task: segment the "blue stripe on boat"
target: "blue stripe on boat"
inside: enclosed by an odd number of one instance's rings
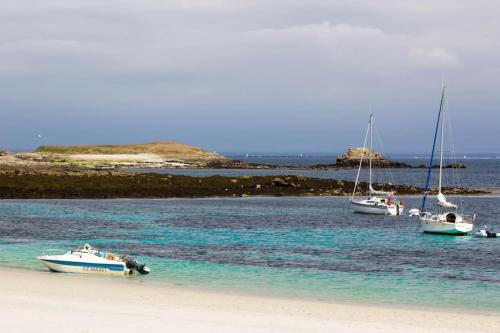
[[[51,263],[69,266],[91,267],[106,268],[110,270],[118,271],[122,271],[124,270],[124,266],[123,265],[113,264],[90,263],[80,262],[66,261],[47,259],[41,259],[44,261]]]

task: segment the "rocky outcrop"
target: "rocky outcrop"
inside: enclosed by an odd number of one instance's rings
[[[353,190],[354,182],[343,180],[312,178],[299,175],[257,176],[225,177],[221,176],[201,177],[148,173],[123,173],[99,171],[88,171],[82,174],[76,170],[59,169],[57,173],[52,170],[44,173],[40,170],[36,173],[25,170],[18,169],[9,174],[0,174],[0,198],[152,198],[193,197],[204,197],[221,196],[228,197],[260,195],[277,196],[350,196]],[[379,190],[394,190],[399,194],[421,194],[423,189],[412,185],[373,184]],[[443,193],[458,193],[477,194],[486,192],[470,189],[452,189],[443,189]],[[368,189],[367,183],[359,183],[359,194],[365,194]]]
[[[465,169],[467,167],[462,163],[452,163],[445,166],[445,168],[461,169]]]
[[[367,148],[349,148],[345,153],[337,158],[337,163],[343,163],[355,160],[359,161],[361,158],[366,159],[372,158],[372,160],[384,160],[385,158],[383,154]]]
[[[467,167],[462,163],[452,163],[450,164],[444,165],[443,168],[448,169],[464,169]],[[436,164],[432,166],[432,168],[437,169],[440,167],[438,166],[440,165]],[[419,168],[428,168],[428,166],[422,165],[420,165]]]
[[[363,160],[363,166],[368,166],[370,157],[371,157],[372,161],[372,167],[377,168],[411,168],[414,166],[401,162],[386,160],[384,155],[378,152],[371,150],[367,148],[350,148],[342,155],[337,158],[336,162],[335,167],[340,168],[351,168],[358,167],[362,158]]]

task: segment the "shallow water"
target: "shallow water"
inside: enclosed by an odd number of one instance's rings
[[[44,249],[55,248],[63,251],[85,242],[116,253],[129,253],[137,256],[151,267],[153,274],[134,278],[162,281],[183,286],[222,289],[233,292],[249,292],[327,300],[335,299],[356,301],[387,302],[494,310],[500,310],[500,240],[421,234],[417,220],[407,217],[383,217],[353,214],[347,210],[347,198],[246,198],[212,199],[124,200],[13,200],[0,202],[0,262],[5,266],[44,269],[34,258]],[[469,210],[478,214],[479,224],[488,224],[500,230],[499,214],[500,197],[467,197],[465,201]],[[421,199],[407,196],[408,207],[416,207]]]

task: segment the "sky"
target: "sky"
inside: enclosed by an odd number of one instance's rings
[[[182,142],[221,152],[340,152],[349,147],[362,145],[369,112],[373,111],[385,152],[425,152],[430,151],[443,78],[448,88],[449,117],[453,130],[456,149],[462,152],[500,152],[500,111],[500,2],[483,0],[357,1],[193,0],[189,1],[149,0],[134,1],[94,0],[0,0],[0,147],[15,150],[28,150],[46,144],[106,144],[135,143],[162,140]]]

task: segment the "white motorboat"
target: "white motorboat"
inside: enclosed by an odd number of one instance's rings
[[[356,213],[370,214],[387,215],[397,216],[402,214],[404,209],[404,203],[395,199],[393,191],[379,191],[374,189],[372,183],[372,168],[373,146],[373,114],[370,115],[368,126],[366,133],[355,183],[353,193],[350,199],[351,207],[352,211]],[[368,136],[370,133],[370,148],[367,153],[369,162],[369,176],[368,197],[365,199],[355,199],[355,196],[359,181],[360,174],[366,149],[366,143]]]
[[[453,235],[465,235],[469,233],[473,230],[475,219],[475,215],[464,215],[458,212],[458,205],[448,201],[442,192],[444,141],[444,132],[445,125],[444,123],[446,99],[446,87],[443,85],[437,123],[436,125],[432,150],[427,176],[424,194],[420,211],[420,221],[423,232],[430,233]],[[438,193],[436,197],[439,208],[437,213],[426,212],[425,208],[433,166],[433,161],[439,127],[441,128],[440,151],[439,177],[438,188]],[[419,211],[412,209],[412,212]]]
[[[54,254],[44,255],[37,257],[40,261],[52,271],[56,272],[71,273],[80,273],[110,275],[126,275],[132,273],[134,270],[142,274],[148,274],[150,270],[144,265],[140,265],[135,259],[130,256],[126,256],[118,257],[111,253],[102,252],[87,244],[63,254]]]

